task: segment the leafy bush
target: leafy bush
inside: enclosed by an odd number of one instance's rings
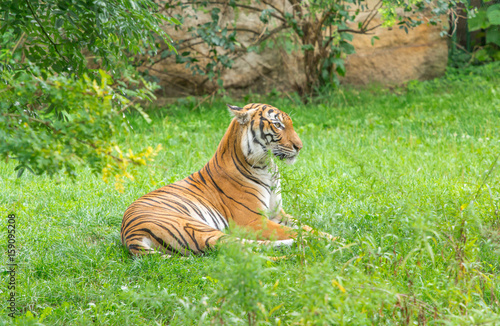
[[[99,82],[85,74],[79,79],[61,75],[48,75],[33,65],[30,72],[22,71],[15,73],[5,72],[1,78],[4,83],[0,84],[0,93],[2,97],[0,104],[0,156],[6,160],[13,159],[17,161],[18,178],[26,169],[36,174],[46,173],[52,176],[61,170],[72,177],[76,177],[76,167],[83,164],[91,167],[95,173],[103,172],[104,179],[114,176],[118,190],[122,189],[123,177],[132,178],[128,164],[144,165],[156,155],[161,146],[153,150],[150,146],[138,153],[134,153],[130,150],[125,154],[113,140],[113,135],[118,132],[125,133],[130,131],[126,119],[120,119],[120,113],[130,105],[131,101],[110,86],[112,80],[103,70],[99,70],[100,75]],[[133,94],[140,98],[152,97],[152,92],[143,88],[136,91],[127,91],[129,95]]]
[[[156,38],[167,41],[169,37],[161,30],[161,22],[175,21],[157,12],[158,6],[154,1],[144,0],[133,1],[129,0],[101,1],[64,1],[50,0],[46,1],[28,0],[19,1],[9,0],[0,2],[0,14],[3,18],[0,29],[0,35],[7,33],[13,35],[14,50],[20,50],[24,58],[15,61],[22,66],[28,61],[42,68],[59,73],[74,73],[79,75],[90,70],[87,63],[89,55],[94,57],[107,69],[116,69],[118,64],[125,61],[129,53],[135,54],[143,52],[148,45],[155,49]],[[170,43],[166,42],[171,50]]]
[[[476,50],[474,56],[477,60],[481,62],[493,60],[500,60],[500,4],[495,4],[491,5],[487,5],[475,10],[470,11],[469,15],[471,15],[468,20],[468,25],[469,31],[473,31],[484,30],[485,40],[485,46]]]
[[[153,91],[155,86],[141,78],[129,62],[129,55],[155,49],[159,41],[164,41],[171,48],[168,36],[159,28],[162,21],[176,22],[155,11],[158,7],[153,1],[143,0],[137,1],[121,0],[108,2],[98,1],[23,1],[4,1],[0,3],[0,14],[3,18],[0,27],[0,96],[0,158],[17,161],[18,177],[27,169],[36,174],[47,172],[51,176],[61,170],[74,177],[77,165],[91,166],[94,173],[103,172],[104,179],[115,178],[117,189],[121,189],[124,178],[132,178],[130,165],[144,165],[155,156],[160,147],[144,149],[135,153],[120,149],[113,140],[117,133],[127,132],[130,128],[123,112],[129,109],[135,109],[147,119],[138,102],[154,99]],[[89,60],[109,72],[90,68]],[[116,77],[114,82],[111,76],[111,72]]]

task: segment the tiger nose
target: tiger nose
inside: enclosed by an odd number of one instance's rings
[[[299,143],[295,143],[294,142],[293,147],[297,152],[301,150],[303,146],[301,141],[297,142]]]

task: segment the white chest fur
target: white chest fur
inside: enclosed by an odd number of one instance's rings
[[[266,204],[264,211],[267,217],[271,219],[277,216],[281,209],[281,196],[280,177],[277,165],[273,161],[269,154],[256,139],[257,138],[261,137],[260,130],[255,130],[252,132],[251,128],[247,128],[243,135],[241,142],[241,148],[248,162],[258,167],[254,169],[252,174],[263,184],[267,186],[258,185],[261,187],[260,192],[263,197],[262,202]],[[266,168],[262,168],[262,166],[267,166]]]
[[[282,202],[280,181],[280,177],[278,169],[272,160],[267,169],[263,169],[255,172],[255,176],[267,187],[261,186],[262,202],[266,203],[265,214],[268,218],[273,219],[280,211],[282,207]]]

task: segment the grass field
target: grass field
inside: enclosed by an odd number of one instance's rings
[[[304,146],[296,165],[282,166],[284,209],[304,222],[343,239],[333,244],[321,239],[308,239],[308,247],[298,246],[278,252],[232,244],[200,257],[163,259],[155,256],[133,259],[120,244],[119,232],[123,211],[139,196],[200,169],[212,155],[230,120],[224,104],[228,99],[200,105],[189,99],[150,112],[153,122],[149,124],[135,116],[128,117],[136,132],[119,140],[120,144],[134,148],[162,144],[164,149],[151,166],[137,171],[136,181],[126,184],[124,193],[120,193],[87,170],[80,170],[78,181],[72,182],[64,177],[53,179],[26,174],[17,180],[13,162],[0,163],[1,240],[3,279],[0,288],[0,323],[7,324],[13,321],[8,317],[7,214],[16,214],[16,304],[21,316],[15,320],[20,325],[49,325],[254,325],[436,325],[500,325],[500,97],[500,68],[498,64],[477,68],[471,72],[452,71],[444,78],[427,82],[411,82],[406,87],[389,90],[375,88],[363,90],[342,89],[323,95],[306,105],[289,97],[253,96],[231,103],[266,102],[290,113]],[[273,263],[266,257],[283,255],[290,258]]]

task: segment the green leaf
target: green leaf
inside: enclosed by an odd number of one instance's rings
[[[469,31],[476,31],[476,30],[488,28],[490,24],[486,15],[486,11],[484,10],[479,10],[476,14],[476,16],[468,19],[468,25]]]
[[[312,51],[314,50],[314,46],[310,44],[303,44],[305,45],[301,45],[303,46],[301,47],[303,51]]]
[[[354,35],[349,33],[341,33],[341,35],[342,39],[348,41],[352,41],[354,37]]]
[[[345,67],[343,63],[339,63],[336,65],[336,69],[337,73],[341,76],[345,76],[345,71],[346,73]]]
[[[148,114],[138,105],[133,107],[135,108],[135,110],[140,113],[141,116],[145,119],[148,124],[150,124],[152,121]]]
[[[173,17],[166,17],[166,19],[172,23],[177,25],[181,25],[181,22],[177,19]]]
[[[496,4],[489,7],[488,6],[487,12],[486,14],[490,24],[495,25],[500,25],[500,4]]]
[[[375,40],[379,40],[381,39],[377,36],[373,36],[371,39],[371,45],[374,46]]]
[[[60,18],[57,18],[55,22],[55,27],[56,29],[60,28],[63,24],[64,20]]]
[[[35,320],[34,314],[30,311],[28,310],[25,315],[26,316],[28,320]]]
[[[491,26],[486,32],[486,43],[490,44],[491,43],[495,44],[498,46],[500,46],[500,26]]]
[[[20,178],[23,174],[25,170],[25,167],[21,167],[17,166],[15,170],[19,171],[17,173],[17,178]]]
[[[340,48],[342,48],[346,54],[351,54],[355,53],[355,49],[353,45],[347,42],[340,42]]]
[[[51,314],[53,310],[51,307],[46,307],[42,312],[40,318],[39,317],[39,322],[42,322],[47,316],[51,315]]]
[[[329,78],[329,74],[328,70],[324,69],[321,72],[323,80],[328,80]]]
[[[474,56],[478,61],[483,62],[489,61],[491,58],[491,57],[486,49],[482,48],[483,49],[480,49],[474,53]]]

